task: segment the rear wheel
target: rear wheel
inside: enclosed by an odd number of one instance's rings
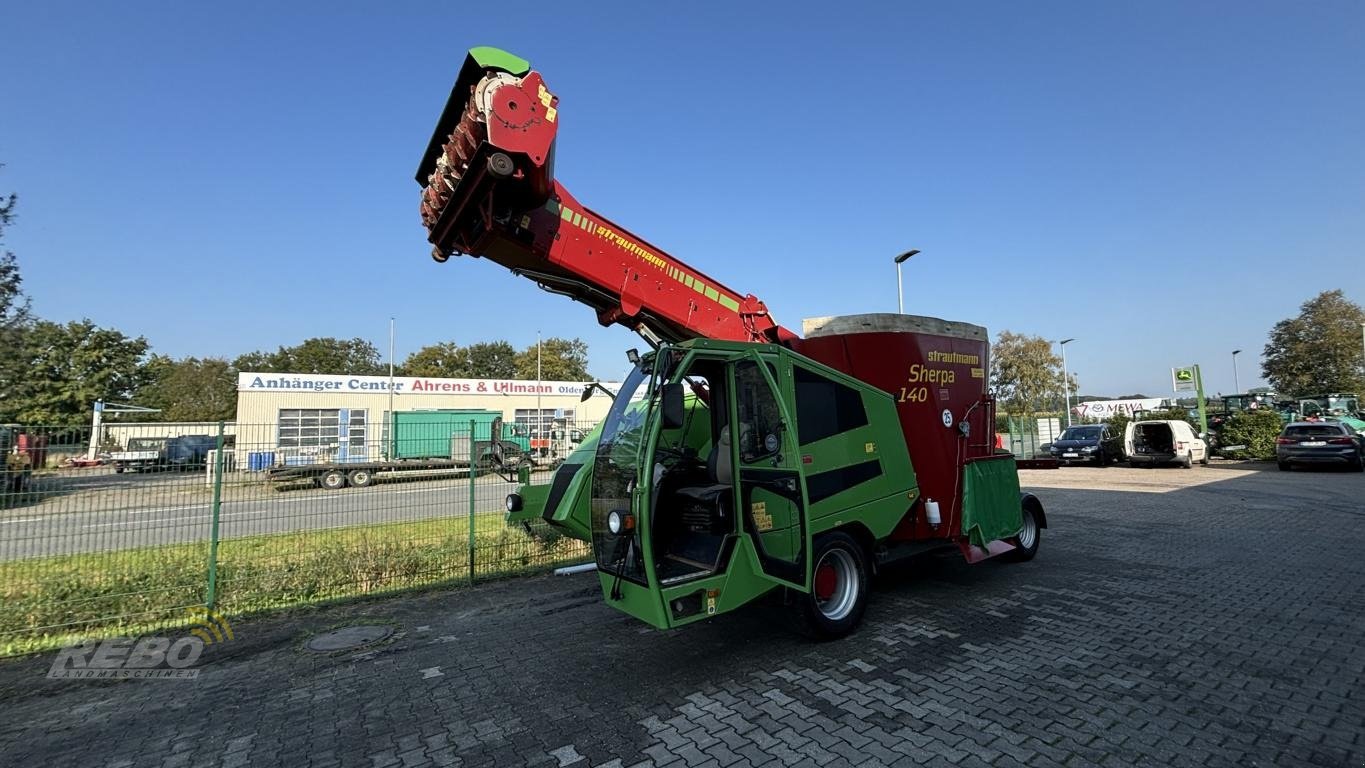
[[[356,469],[351,471],[347,475],[347,481],[350,486],[360,488],[368,487],[374,479],[373,473],[367,469]]]
[[[326,472],[318,478],[318,483],[322,488],[330,490],[337,490],[346,487],[346,473],[338,469],[334,469]]]
[[[1365,457],[1358,455],[1354,458],[1354,463],[1350,464],[1349,467],[1351,471],[1360,472],[1365,471]]]
[[[818,639],[835,639],[848,634],[859,624],[866,607],[868,588],[868,570],[866,552],[856,539],[841,531],[834,531],[818,537],[815,543],[813,580],[811,592],[798,595],[798,617],[804,631],[809,635]]]
[[[1180,465],[1183,468],[1187,469],[1191,468],[1193,464],[1192,452],[1186,454],[1182,459]]]
[[[1019,563],[1033,559],[1036,555],[1040,545],[1041,531],[1036,514],[1029,506],[1023,506],[1021,510],[1022,526],[1017,538],[1018,542],[1017,548],[1004,556]]]

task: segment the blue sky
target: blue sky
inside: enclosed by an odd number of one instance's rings
[[[759,295],[789,328],[809,316],[896,310],[893,255],[913,246],[924,251],[905,265],[906,310],[1056,339],[1075,336],[1067,357],[1086,394],[1165,393],[1170,365],[1201,362],[1209,390],[1232,391],[1231,350],[1239,348],[1242,388],[1259,383],[1257,359],[1271,325],[1321,290],[1342,287],[1353,301],[1365,302],[1365,11],[1360,3],[1111,3],[657,4],[496,6],[430,2],[381,4],[14,4],[0,32],[6,86],[0,109],[0,190],[20,193],[19,222],[7,233],[39,315],[61,321],[83,317],[148,338],[159,353],[229,356],[318,336],[365,337],[386,348],[389,315],[398,317],[398,357],[436,340],[534,342],[537,331],[588,340],[594,375],[619,379],[633,334],[597,326],[591,312],[475,259],[431,262],[418,217],[414,170],[468,46],[493,44],[528,58],[562,99],[556,175],[583,202],[735,289]]]

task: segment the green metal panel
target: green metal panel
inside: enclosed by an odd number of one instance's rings
[[[499,48],[487,46],[479,46],[469,49],[468,58],[481,69],[499,69],[516,76],[521,76],[527,73],[531,67],[530,63],[524,59]]]

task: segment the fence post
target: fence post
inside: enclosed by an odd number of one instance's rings
[[[469,487],[468,526],[468,547],[469,581],[472,586],[475,578],[475,513],[476,493],[475,484],[479,454],[478,453],[475,432],[475,421],[471,420],[469,424],[470,436],[469,473],[468,471]]]
[[[211,611],[215,609],[217,593],[217,562],[221,503],[222,481],[225,462],[223,450],[224,440],[224,422],[218,421],[211,513],[211,530],[208,563],[207,592],[205,601],[207,609]]]

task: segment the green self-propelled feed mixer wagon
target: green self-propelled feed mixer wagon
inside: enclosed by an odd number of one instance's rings
[[[594,309],[602,325],[621,324],[641,334],[652,349],[638,356],[600,429],[563,465],[534,505],[561,532],[590,540],[607,603],[660,628],[680,626],[734,609],[780,589],[812,635],[835,638],[854,629],[864,612],[870,574],[890,560],[951,546],[973,562],[1000,555],[1026,561],[1035,555],[1046,520],[1039,500],[1020,491],[1014,457],[994,450],[994,403],[987,393],[988,345],[984,327],[908,315],[872,314],[807,320],[802,337],[777,324],[757,296],[738,293],[578,202],[552,174],[559,100],[526,61],[493,48],[471,49],[416,175],[423,188],[421,212],[437,262],[458,254],[488,259]]]

